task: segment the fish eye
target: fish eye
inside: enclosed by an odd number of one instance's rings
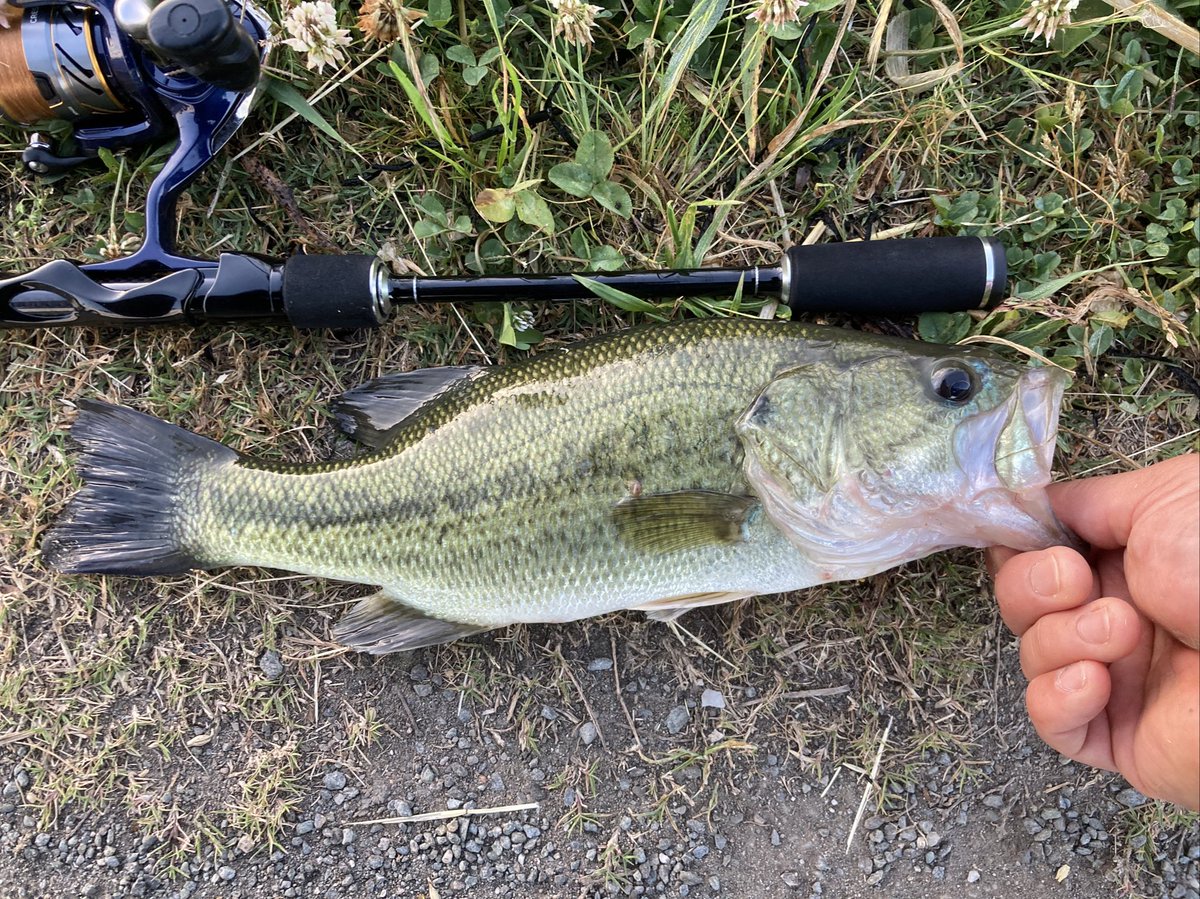
[[[961,363],[953,362],[943,362],[934,369],[931,380],[931,385],[935,394],[943,400],[952,405],[963,405],[976,393],[977,382],[972,370]]]

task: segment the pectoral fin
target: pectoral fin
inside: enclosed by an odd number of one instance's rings
[[[478,366],[448,366],[387,375],[367,382],[344,393],[332,406],[338,427],[350,437],[377,450],[389,442],[396,428],[416,412],[455,386],[486,370]]]
[[[333,636],[341,644],[351,649],[376,655],[411,650],[451,642],[470,635],[492,629],[487,626],[441,619],[427,615],[391,596],[385,590],[362,599],[344,615],[334,627]]]
[[[634,548],[649,552],[660,553],[716,545],[745,542],[745,521],[757,502],[753,497],[696,490],[632,496],[621,501],[613,508],[612,517],[621,539]]]
[[[649,619],[661,621],[670,621],[687,611],[696,608],[724,603],[747,598],[756,595],[751,592],[709,592],[660,598],[634,608],[645,612]]]

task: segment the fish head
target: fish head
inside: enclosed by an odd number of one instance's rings
[[[1054,517],[1045,489],[1050,480],[1060,402],[1069,378],[1058,368],[1021,368],[983,349],[890,342],[838,354],[776,374],[737,422],[748,483],[761,500],[767,517],[818,565],[823,579],[861,577],[951,546],[1005,545],[1024,550],[1078,542]]]

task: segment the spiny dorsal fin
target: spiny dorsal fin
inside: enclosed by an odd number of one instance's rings
[[[740,600],[756,595],[752,592],[707,592],[705,593],[687,594],[662,598],[634,607],[645,612],[648,619],[661,621],[671,621],[687,611],[697,608]]]
[[[391,596],[384,590],[360,600],[336,624],[333,631],[335,640],[351,649],[376,655],[411,650],[450,642],[477,633],[489,630],[490,626],[445,620],[429,616]]]
[[[377,450],[389,442],[395,429],[414,413],[458,384],[474,377],[486,368],[479,366],[448,366],[387,375],[371,380],[344,393],[332,406],[338,427],[350,437]]]
[[[748,515],[757,502],[753,497],[732,495],[712,491],[693,490],[626,497],[613,508],[612,517],[621,539],[634,548],[649,552],[660,553],[723,544],[734,544],[745,540],[744,525]]]

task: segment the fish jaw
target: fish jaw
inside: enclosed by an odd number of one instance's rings
[[[965,518],[960,525],[973,531],[975,546],[1002,545],[1024,551],[1040,549],[1055,545],[1080,546],[1079,541],[1056,519],[1046,489],[1052,479],[1052,465],[1061,400],[1070,377],[1060,369],[1048,367],[1025,371],[1007,402],[963,421],[956,430],[954,440],[955,457],[965,477],[965,494],[970,500],[958,508]]]
[[[964,418],[946,433],[947,453],[944,465],[936,463],[923,475],[913,478],[914,469],[931,462],[926,456],[898,457],[886,467],[877,469],[846,458],[844,442],[834,441],[819,471],[779,445],[768,446],[762,438],[757,402],[738,422],[745,449],[744,472],[768,519],[815,565],[820,580],[850,579],[867,576],[948,548],[1006,545],[1023,551],[1061,544],[1078,546],[1078,541],[1055,519],[1045,488],[1050,482],[1059,406],[1068,378],[1058,369],[1037,369],[1014,374],[1012,390],[994,406]],[[782,465],[793,462],[790,475]]]

